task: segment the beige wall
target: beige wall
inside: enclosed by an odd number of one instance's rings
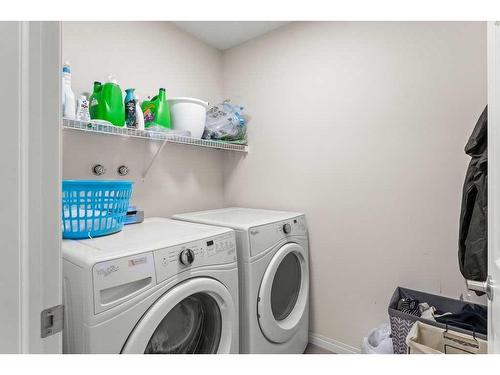
[[[108,73],[115,74],[122,88],[135,87],[142,100],[148,95],[155,95],[160,87],[165,87],[169,96],[190,96],[213,102],[221,99],[222,87],[222,53],[206,45],[167,22],[63,22],[63,60],[69,60],[72,67],[72,86],[76,96],[84,91],[90,91],[94,80],[106,81]],[[117,179],[116,168],[123,163],[131,168],[131,174],[127,177],[135,181],[133,201],[144,209],[147,216],[158,215],[167,216],[180,211],[220,207],[223,203],[223,182],[222,167],[223,153],[177,145],[168,144],[143,182],[140,175],[160,143],[152,143],[136,139],[126,139],[101,135],[80,134],[73,131],[64,131],[63,178],[96,178],[90,172],[91,165],[101,162],[109,171],[103,178]]]
[[[225,204],[306,212],[310,230],[311,259],[311,331],[358,348],[362,338],[372,327],[387,320],[387,303],[395,287],[400,285],[456,297],[463,291],[463,283],[457,264],[457,231],[462,185],[468,160],[463,151],[467,139],[486,102],[486,31],[483,23],[295,23],[223,53],[225,95],[240,98],[252,116],[249,128],[250,154],[243,160],[230,154],[225,160]]]

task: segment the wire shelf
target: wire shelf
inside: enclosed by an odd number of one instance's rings
[[[120,136],[153,140],[158,141],[165,141],[173,143],[183,144],[215,149],[243,152],[248,152],[248,146],[219,141],[200,139],[177,135],[164,132],[160,132],[145,130],[140,130],[124,127],[120,127],[99,123],[92,121],[82,121],[63,118],[63,128],[76,130],[93,133],[116,135]]]

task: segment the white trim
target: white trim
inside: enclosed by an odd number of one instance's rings
[[[60,100],[61,54],[61,24],[57,22],[29,22],[29,155],[28,167],[29,213],[28,217],[29,247],[29,310],[30,314],[29,325],[29,353],[62,353],[62,331],[43,339],[40,335],[40,314],[42,310],[58,305],[62,303],[62,267],[60,217],[61,163],[61,104]]]
[[[0,275],[0,293],[3,305],[0,309],[0,319],[3,324],[3,331],[0,337],[0,353],[22,353],[25,347],[26,332],[24,325],[26,321],[26,310],[25,279],[22,271],[26,265],[23,253],[27,247],[27,236],[25,232],[26,219],[23,214],[26,201],[26,184],[24,167],[27,161],[25,157],[26,133],[25,129],[27,122],[24,111],[20,104],[24,97],[23,75],[25,71],[23,66],[26,49],[24,24],[20,22],[0,23],[0,28],[3,36],[0,47],[5,54],[1,73],[0,81],[10,88],[10,95],[4,91],[0,96],[0,101],[11,110],[4,112],[4,123],[9,125],[4,125],[0,149],[0,157],[4,174],[2,189],[2,210],[0,214],[0,233],[2,237],[2,261],[5,266]]]
[[[322,335],[310,332],[309,335],[309,343],[310,343],[324,349],[332,352],[336,354],[360,354],[361,352],[360,348],[353,347],[351,346],[331,338],[326,337]]]
[[[40,314],[42,310],[60,304],[62,294],[60,245],[61,241],[60,226],[61,134],[60,73],[61,48],[60,22],[22,22],[0,23],[0,30],[7,36],[0,42],[2,50],[6,52],[0,79],[12,91],[0,94],[1,101],[11,110],[4,113],[4,135],[1,140],[0,157],[4,174],[2,211],[0,215],[0,233],[2,237],[2,260],[5,266],[0,275],[0,293],[4,304],[0,310],[0,319],[4,326],[0,341],[0,353],[60,353],[62,349],[62,333],[42,339],[40,333]]]
[[[20,300],[20,342],[21,346],[20,351],[23,353],[29,353],[30,347],[30,284],[29,273],[30,268],[29,245],[30,240],[29,231],[29,203],[30,199],[29,180],[29,154],[30,107],[29,102],[30,94],[30,26],[28,21],[22,21],[20,24],[20,72],[19,119],[20,149],[19,162],[20,168],[19,173],[20,189],[19,193],[20,229]]]
[[[500,176],[498,172],[498,166],[500,146],[499,118],[500,112],[500,107],[498,103],[498,92],[500,89],[500,78],[498,74],[498,63],[500,60],[500,26],[498,22],[488,22],[487,35],[488,92],[488,211],[488,272],[492,278],[493,284],[493,301],[488,301],[488,351],[491,355],[500,353],[500,330],[495,323],[498,321],[500,313],[500,304],[496,295],[499,291],[498,286],[500,275],[499,265],[497,260],[500,256],[499,245],[500,239],[498,227],[500,220],[500,202],[498,195],[500,188]]]

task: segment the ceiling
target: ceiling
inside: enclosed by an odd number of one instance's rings
[[[174,23],[180,28],[206,43],[220,50],[224,50],[236,46],[254,38],[269,32],[288,23],[289,22],[269,21],[179,21]]]

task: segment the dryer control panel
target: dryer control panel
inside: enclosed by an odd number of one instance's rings
[[[237,260],[235,235],[232,231],[221,235],[191,242],[158,250],[154,252],[154,257],[156,269],[156,274],[157,284],[181,272],[203,266],[220,265],[231,263]]]
[[[293,236],[308,236],[308,231],[305,216],[302,215],[291,219],[277,222],[254,227],[249,229],[250,243],[250,250],[251,256],[257,255],[261,252],[266,250],[284,238],[289,238]]]

